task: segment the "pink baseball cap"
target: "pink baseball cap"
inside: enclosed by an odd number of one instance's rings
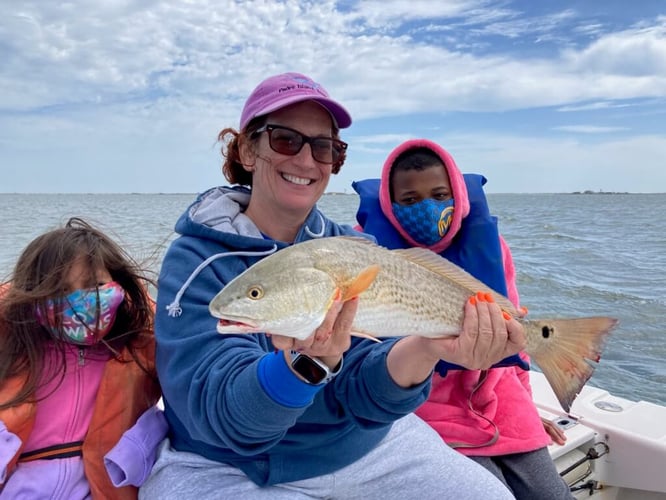
[[[343,106],[330,98],[326,90],[319,84],[308,77],[298,73],[290,72],[270,77],[261,82],[253,91],[246,101],[241,115],[240,130],[242,131],[253,118],[270,113],[289,105],[303,101],[312,100],[323,106],[331,115],[339,128],[345,128],[350,126],[352,122],[351,116]]]

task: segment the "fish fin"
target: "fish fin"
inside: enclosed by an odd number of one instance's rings
[[[421,266],[454,282],[468,290],[471,296],[479,291],[489,293],[498,305],[512,316],[517,317],[524,316],[515,307],[508,298],[498,293],[476,278],[452,262],[441,256],[427,249],[418,247],[414,247],[406,249],[391,250],[400,254],[405,258]]]
[[[371,340],[375,342],[380,343],[382,342],[382,340],[370,334],[364,332],[352,330],[351,335],[354,336]]]
[[[342,299],[344,301],[350,300],[358,296],[371,285],[379,272],[381,266],[377,265],[370,265],[360,272],[353,280],[346,289]]]
[[[617,319],[606,317],[590,317],[586,318],[539,320],[524,321],[528,344],[527,352],[531,358],[539,367],[548,381],[563,409],[568,412],[575,398],[592,375],[595,368],[595,364],[599,362],[604,343],[609,333],[618,323]]]

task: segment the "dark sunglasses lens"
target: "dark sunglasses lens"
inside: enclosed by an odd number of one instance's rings
[[[299,134],[293,131],[284,129],[274,129],[270,132],[269,141],[270,145],[273,150],[281,154],[290,155],[297,155],[303,145],[303,137]]]
[[[281,154],[293,156],[299,153],[306,141],[310,144],[312,157],[318,162],[330,164],[337,162],[345,146],[342,142],[329,138],[308,138],[297,132],[292,130],[280,128],[271,128],[269,131],[269,146],[276,152]]]
[[[339,155],[339,153],[336,149],[336,145],[332,139],[318,138],[311,141],[312,156],[315,160],[324,163],[334,163]]]

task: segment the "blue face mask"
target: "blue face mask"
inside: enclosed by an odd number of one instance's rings
[[[447,200],[436,200],[429,198],[411,205],[401,205],[397,203],[392,203],[393,211],[398,221],[402,227],[414,240],[423,245],[430,246],[440,241],[447,233],[451,225],[454,208],[454,201],[452,198]]]

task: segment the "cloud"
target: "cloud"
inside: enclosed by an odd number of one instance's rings
[[[558,112],[576,112],[580,111],[601,110],[609,109],[614,108],[621,108],[630,106],[630,104],[625,104],[606,101],[601,101],[597,102],[590,103],[584,104],[563,106],[557,109]]]
[[[610,127],[606,126],[584,125],[565,125],[551,128],[554,130],[566,132],[581,133],[589,134],[606,133],[616,132],[630,130],[626,127]]]
[[[575,136],[537,137],[521,137],[504,133],[442,134],[431,138],[441,144],[451,153],[462,172],[482,173],[488,178],[487,193],[515,193],[526,192],[549,193],[582,191],[588,189],[621,192],[664,192],[663,176],[659,179],[655,174],[663,170],[663,153],[666,149],[666,136],[643,136],[632,138],[613,139],[607,138],[591,142]],[[342,191],[349,188],[352,181],[363,178],[379,177],[381,166],[389,151],[385,150],[382,154],[358,158],[358,151],[343,168],[340,175],[332,181],[332,189]]]
[[[593,98],[614,99],[666,92],[666,40],[664,24],[602,36],[584,50],[566,49],[559,59],[537,57],[518,59],[504,55],[479,55],[459,52],[436,44],[421,44],[417,38],[403,36],[400,27],[409,20],[429,17],[431,25],[453,16],[469,23],[479,23],[477,11],[490,3],[475,1],[446,2],[436,6],[429,2],[366,2],[347,12],[337,11],[335,1],[312,2],[280,1],[225,2],[224,12],[217,2],[146,2],[103,3],[73,2],[46,7],[40,2],[25,2],[24,9],[12,17],[2,38],[10,47],[5,73],[14,76],[4,81],[7,92],[0,96],[0,109],[35,112],[55,106],[112,104],[127,105],[174,99],[194,104],[218,99],[236,104],[267,71],[306,70],[331,86],[360,118],[416,110],[502,110],[528,106],[551,105]],[[495,17],[508,17],[510,13],[494,14],[478,34],[498,33],[510,38],[531,30],[542,39],[573,13],[565,11],[541,18],[501,21]],[[369,26],[388,23],[383,33],[367,32]],[[367,99],[381,87],[383,100]],[[460,32],[449,36],[464,37]]]
[[[647,134],[663,130],[656,118],[635,122],[638,109],[663,115],[666,86],[666,17],[621,11],[615,24],[577,9],[529,9],[527,5],[496,0],[418,1],[278,1],[148,0],[47,2],[24,0],[0,24],[0,129],[0,175],[10,168],[58,163],[51,171],[68,171],[86,191],[99,187],[86,171],[95,165],[111,172],[142,171],[131,187],[146,191],[152,183],[168,190],[168,179],[174,179],[173,189],[199,189],[204,182],[221,182],[215,136],[223,126],[236,126],[245,96],[266,75],[289,70],[305,72],[319,81],[352,112],[355,124],[349,132],[353,150],[365,155],[388,150],[400,139],[427,132],[419,128],[422,118],[430,117],[428,135],[437,136],[437,125],[463,134],[448,118],[464,114],[483,136],[487,123],[502,123],[500,133],[519,125],[502,121],[505,116],[523,113],[518,120],[535,123],[520,134],[583,132],[576,123],[596,123],[585,131]],[[3,189],[26,189],[41,178],[50,179],[44,189],[55,185],[48,175],[4,180]],[[197,161],[211,166],[207,174],[189,172],[184,183],[180,169]],[[550,109],[576,115],[565,123],[554,116],[542,117]],[[396,120],[412,126],[413,130],[380,130]],[[367,142],[384,134],[385,142]],[[363,124],[370,124],[378,130],[365,131]],[[611,113],[625,107],[624,115]]]

